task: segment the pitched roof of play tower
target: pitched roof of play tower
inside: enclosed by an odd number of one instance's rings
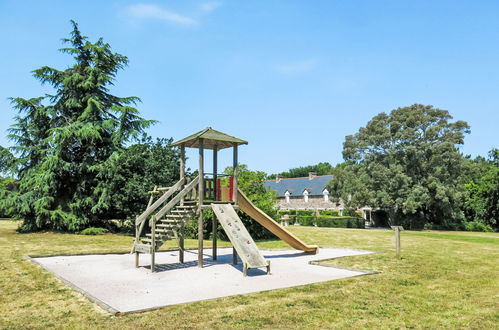
[[[211,127],[207,127],[207,128],[190,136],[177,141],[172,144],[172,146],[181,146],[193,148],[198,148],[200,145],[200,140],[203,139],[203,148],[208,149],[215,149],[215,146],[218,150],[231,147],[235,145],[239,145],[248,144],[248,142],[244,140],[229,135],[213,129]]]

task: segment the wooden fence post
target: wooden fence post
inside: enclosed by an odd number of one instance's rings
[[[400,255],[401,246],[400,241],[400,232],[404,230],[403,226],[391,226],[395,233],[395,240],[396,254],[398,258]]]

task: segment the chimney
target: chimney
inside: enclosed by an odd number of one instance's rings
[[[311,180],[318,175],[317,174],[316,172],[315,172],[309,172],[309,180]]]
[[[281,181],[281,177],[280,179],[279,175],[276,175],[275,182],[278,183]]]

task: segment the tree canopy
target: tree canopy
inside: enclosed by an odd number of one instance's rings
[[[276,193],[266,189],[263,183],[267,176],[263,171],[250,171],[245,163],[238,166],[238,186],[256,206],[272,218],[277,219]],[[251,235],[255,239],[266,239],[275,237],[272,233],[255,221],[251,219],[245,212],[238,211],[239,216]],[[227,167],[224,172],[226,174],[233,174],[233,167]]]
[[[110,198],[110,206],[101,217],[106,218],[133,219],[145,209],[150,195],[147,192],[151,190],[155,185],[163,187],[173,186],[180,178],[179,165],[180,153],[178,149],[170,146],[172,139],[157,139],[154,142],[151,137],[144,135],[139,142],[128,147],[120,153],[117,160],[118,166],[112,170],[106,184],[106,190],[113,192]]]
[[[466,199],[464,205],[465,217],[470,221],[488,226],[492,229],[499,230],[499,149],[494,149],[489,152],[488,160],[482,157],[478,157],[473,160],[468,160],[468,166],[466,175],[467,181],[465,185],[466,191]]]
[[[277,175],[282,178],[289,178],[304,177],[308,176],[311,171],[317,175],[325,175],[332,174],[334,167],[330,163],[322,162],[315,165],[312,165],[295,168],[292,168],[288,171],[283,172],[276,174],[269,175],[269,179],[275,179]]]
[[[18,97],[11,99],[13,107],[18,113],[10,130],[9,138],[15,143],[11,150],[16,157],[8,163],[3,162],[2,166],[14,169],[19,179],[19,191],[1,202],[4,208],[13,208],[17,217],[23,219],[24,230],[50,229],[75,231],[98,221],[99,215],[109,209],[113,192],[109,190],[107,184],[115,168],[120,166],[118,157],[126,144],[139,136],[153,121],[142,119],[134,106],[140,99],[136,97],[119,97],[111,94],[109,89],[114,83],[117,73],[127,65],[128,60],[125,56],[112,52],[111,47],[101,39],[93,43],[81,34],[77,24],[72,21],[72,31],[70,37],[62,40],[69,46],[60,50],[72,57],[75,63],[63,70],[45,66],[33,71],[34,78],[54,89],[54,94],[25,99]],[[1,159],[10,159],[4,151]]]
[[[458,147],[464,143],[464,135],[470,132],[468,124],[463,121],[451,122],[452,118],[448,111],[424,105],[416,104],[411,106],[395,109],[389,114],[381,113],[372,118],[365,127],[361,127],[358,132],[345,138],[343,154],[346,163],[336,168],[334,172],[335,177],[331,184],[332,195],[337,199],[341,198],[349,206],[357,207],[368,206],[386,211],[392,224],[402,224],[410,228],[422,228],[426,223],[436,227],[451,228],[460,224],[463,219],[461,207],[465,194],[461,173],[463,162]]]

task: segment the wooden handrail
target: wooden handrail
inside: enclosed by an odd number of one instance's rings
[[[134,247],[132,247],[132,254],[134,251],[135,244],[138,244],[140,236],[145,225],[147,217],[152,213],[163,203],[177,191],[180,190],[185,179],[181,179],[169,190],[154,203],[143,212],[136,220],[136,234]],[[193,188],[197,187],[199,175],[190,182],[173,198],[151,218],[152,222],[151,225],[151,229],[155,230],[155,222],[159,219],[172,209],[177,204],[189,193],[193,190]]]
[[[139,216],[136,219],[136,223],[135,221],[136,226],[138,226],[142,224],[147,218],[152,213],[177,191],[181,188],[184,183],[185,179],[180,179],[178,182],[167,191],[150,206]]]
[[[199,176],[195,178],[187,185],[159,211],[156,214],[154,218],[159,219],[172,209],[175,205],[179,203],[181,199],[191,192],[191,190],[197,186],[199,178]]]
[[[134,247],[139,241],[139,238],[142,232],[146,222],[147,217],[152,213],[173,195],[176,191],[180,189],[185,181],[185,178],[182,178],[173,186],[168,190],[157,200],[152,205],[148,205],[147,209],[139,216],[136,219],[135,225],[136,227],[136,235],[134,243]],[[132,254],[134,249],[132,246]],[[152,199],[152,194],[151,197]]]

